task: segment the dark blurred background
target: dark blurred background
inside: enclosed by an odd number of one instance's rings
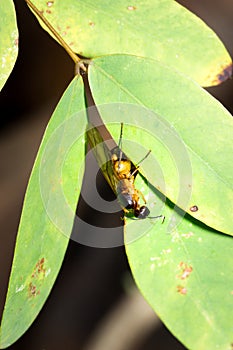
[[[105,249],[87,247],[70,241],[64,263],[52,292],[42,311],[34,323],[22,338],[8,349],[14,350],[28,349],[41,350],[59,350],[65,348],[71,350],[85,350],[110,349],[107,338],[113,333],[115,350],[185,349],[164,327],[135,290],[123,247]],[[0,137],[1,169],[0,173],[1,209],[0,225],[1,229],[0,238],[1,251],[0,258],[0,311],[3,307],[12,258],[15,240],[24,194],[31,169],[40,141],[51,114],[61,95],[73,77],[73,64],[62,48],[41,29],[34,17],[25,5],[23,0],[15,0],[20,37],[19,56],[13,71],[0,96],[1,124]],[[221,38],[231,55],[233,57],[233,7],[232,0],[192,0],[180,2],[203,19]],[[232,112],[233,108],[233,81],[229,80],[221,86],[207,89]],[[104,343],[98,348],[99,339],[104,339]],[[114,330],[119,323],[122,329]],[[111,220],[120,220],[114,216]]]

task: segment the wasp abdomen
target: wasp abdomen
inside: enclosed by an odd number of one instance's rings
[[[134,215],[137,219],[143,219],[147,217],[150,213],[149,209],[145,205],[141,206],[140,203],[140,196],[146,205],[146,201],[143,195],[140,191],[136,189],[134,184],[135,178],[139,170],[138,164],[142,162],[139,162],[136,167],[122,151],[120,147],[122,141],[123,123],[121,123],[121,131],[118,146],[114,148],[111,152],[111,157],[113,173],[116,179],[115,184],[115,188],[118,200],[123,209],[125,213],[130,213]],[[149,155],[150,150],[146,155],[141,161],[145,159]]]
[[[135,205],[135,201],[133,199],[133,194],[131,190],[131,186],[129,186],[129,180],[120,180],[117,187],[117,196],[118,200],[122,206],[123,207],[128,210],[133,209],[134,209]]]
[[[118,196],[118,200],[120,204],[121,204],[123,208],[128,209],[126,210],[134,209],[134,200],[133,202],[132,197],[126,194],[124,194],[120,193]]]

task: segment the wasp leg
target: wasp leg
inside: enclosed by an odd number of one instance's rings
[[[134,173],[137,173],[139,168],[141,167],[137,166],[134,171],[130,174],[130,177],[132,177],[136,174]]]
[[[136,189],[138,190],[136,190],[139,196],[141,197],[145,204],[146,204],[146,200],[143,194],[140,190]]]
[[[125,208],[122,208],[124,212],[124,214],[128,214],[129,212],[130,211]],[[125,220],[125,219],[124,215],[122,218],[121,216],[121,220]]]

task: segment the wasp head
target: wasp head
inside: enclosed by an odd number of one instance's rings
[[[140,207],[136,209],[135,209],[134,213],[135,217],[140,218],[138,219],[143,219],[147,218],[150,213],[150,211],[146,206],[142,206]]]

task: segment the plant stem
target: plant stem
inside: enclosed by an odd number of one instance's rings
[[[76,55],[70,47],[63,39],[61,36],[56,30],[44,16],[42,12],[30,1],[32,0],[25,0],[28,5],[33,11],[41,20],[52,33],[60,44],[63,47],[74,62],[75,64],[75,71],[76,73],[79,72],[79,68],[80,68],[85,71],[86,71],[86,68],[83,62],[85,60],[83,60]]]

